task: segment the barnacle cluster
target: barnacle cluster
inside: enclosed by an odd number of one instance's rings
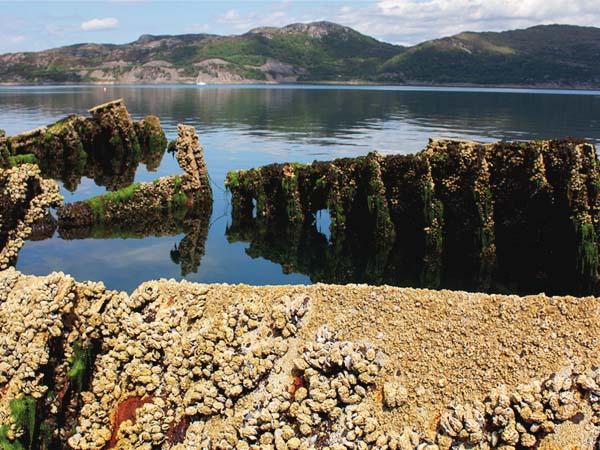
[[[348,240],[369,239],[369,247],[400,248],[422,264],[421,285],[439,288],[442,271],[454,268],[454,261],[466,267],[465,272],[472,274],[474,284],[487,288],[498,264],[503,264],[502,271],[511,273],[510,279],[548,277],[560,269],[562,287],[569,285],[569,291],[583,294],[595,292],[599,281],[598,262],[599,190],[600,172],[594,145],[578,140],[564,140],[484,143],[432,139],[424,150],[414,155],[370,155],[309,164],[273,164],[253,169],[229,172],[225,184],[232,194],[232,217],[236,228],[262,221],[275,225],[283,221],[291,224],[314,223],[319,210],[327,209],[331,218],[330,236],[339,248]],[[565,259],[557,255],[570,255],[565,273]]]
[[[538,381],[519,386],[513,391],[509,391],[504,387],[492,390],[485,401],[453,405],[441,418],[439,427],[438,442],[441,450],[448,450],[458,445],[468,445],[475,449],[483,449],[501,448],[507,450],[522,448],[534,448],[544,436],[553,433],[557,425],[573,419],[582,414],[582,404],[587,399],[595,411],[590,420],[596,424],[600,423],[598,415],[597,398],[599,390],[597,383],[599,373],[597,368],[579,372],[566,368],[542,382]]]
[[[48,208],[62,204],[62,198],[57,185],[54,181],[41,178],[38,166],[28,164],[8,169],[0,169],[0,269],[4,269],[15,262],[19,251],[24,244],[25,240],[31,235],[33,223],[44,217]]]
[[[390,373],[388,347],[344,338],[319,317],[321,306],[314,296],[327,287],[289,289],[266,303],[256,291],[246,287],[206,285],[165,280],[144,283],[130,295],[106,290],[101,283],[79,283],[60,273],[42,277],[23,276],[11,268],[0,273],[0,438],[9,443],[48,448],[52,442],[74,449],[136,448],[217,449],[391,449],[395,450],[504,449],[532,448],[559,431],[563,423],[588,422],[587,434],[600,434],[600,369],[572,366],[545,379],[514,387],[500,386],[479,401],[473,398],[453,403],[435,421],[433,430],[420,423],[393,425],[385,418],[400,413],[415,398],[399,371]],[[215,304],[215,296],[231,290],[233,298],[227,305]]]
[[[203,191],[210,196],[211,189],[208,177],[208,173],[204,158],[204,151],[199,141],[199,139],[193,126],[178,124],[178,136],[173,144],[176,158],[180,166],[186,175],[183,187],[183,191]]]
[[[97,335],[94,327],[101,321],[98,317],[101,307],[113,293],[106,292],[100,283],[76,283],[72,278],[60,273],[54,273],[31,284],[11,267],[0,274],[0,351],[1,357],[0,368],[0,423],[4,431],[4,438],[15,442],[23,437],[26,431],[29,435],[29,446],[33,445],[33,432],[47,431],[47,436],[38,438],[48,447],[50,439],[60,439],[66,436],[59,433],[60,417],[76,406],[71,402],[75,375],[82,377],[83,371],[76,373],[72,370],[77,361],[77,348],[89,348]],[[27,421],[17,412],[27,407]]]
[[[0,129],[0,167],[8,167],[10,164],[9,158],[10,154],[8,146],[8,140],[5,131]]]

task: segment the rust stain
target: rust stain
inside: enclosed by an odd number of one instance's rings
[[[131,396],[119,403],[113,415],[112,435],[110,440],[105,448],[107,450],[114,448],[116,445],[120,426],[124,421],[131,420],[135,423],[136,410],[147,403],[151,403],[153,401],[153,397],[145,397]]]
[[[436,429],[440,422],[442,416],[442,412],[438,412],[430,419],[429,424],[429,429]]]
[[[194,199],[193,195],[188,195],[187,198],[187,206],[188,208],[192,208],[194,204]]]
[[[293,177],[294,175],[294,169],[292,165],[286,164],[284,166],[282,171],[284,176],[287,177]]]
[[[300,387],[305,387],[304,380],[301,376],[298,375],[293,377],[293,382],[291,386],[289,387],[288,392],[293,395]]]
[[[60,402],[62,402],[68,391],[70,387],[71,383],[70,381],[66,381],[58,393],[57,397],[59,398]]]
[[[184,416],[179,422],[173,424],[169,429],[167,433],[167,441],[174,445],[180,443],[184,441],[186,432],[188,427],[189,427],[190,421],[188,416]]]

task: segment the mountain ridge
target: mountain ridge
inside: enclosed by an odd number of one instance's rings
[[[175,35],[142,34],[137,40],[123,44],[80,43],[37,52],[19,52],[0,55],[0,83],[17,84],[81,83],[175,83],[302,82],[383,83],[406,84],[556,87],[600,87],[600,28],[556,24],[496,32],[479,32],[467,31],[407,47],[380,41],[346,26],[326,21],[290,24],[283,27],[257,27],[239,35],[224,36],[204,33]]]

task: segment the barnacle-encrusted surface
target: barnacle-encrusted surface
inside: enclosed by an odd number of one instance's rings
[[[100,283],[79,283],[60,273],[44,277],[24,276],[10,268],[0,274],[0,439],[48,447],[48,443],[78,449],[132,448],[199,448],[352,449],[356,448],[440,450],[455,448],[578,448],[591,450],[600,432],[600,379],[598,350],[600,331],[598,299],[591,297],[502,296],[357,285],[270,286],[264,287],[198,284],[165,280],[145,282],[130,295],[108,291]],[[37,404],[32,422],[16,413]]]
[[[39,169],[36,165],[26,164],[17,167],[6,169],[0,169],[0,270],[6,268],[15,262],[19,251],[32,231],[32,225],[38,220],[43,218],[49,207],[61,205],[62,199],[57,185],[54,181],[41,178]]]
[[[122,226],[143,228],[143,224],[161,215],[169,215],[166,219],[199,204],[209,216],[212,205],[212,193],[205,164],[203,151],[194,128],[190,126],[178,125],[179,134],[175,142],[177,158],[184,172],[182,176],[168,176],[159,178],[153,181],[133,184],[117,191],[66,205],[58,211],[59,226],[64,229],[75,227],[89,227],[100,224],[109,224]]]
[[[205,193],[209,198],[212,193],[208,177],[208,172],[204,158],[204,151],[200,143],[194,127],[188,125],[178,124],[178,136],[174,143],[175,155],[180,166],[186,175],[183,187],[183,191],[199,191]]]
[[[600,174],[594,145],[582,141],[572,140],[483,143],[432,139],[425,150],[414,155],[396,155],[382,156],[375,153],[360,157],[308,164],[275,164],[253,169],[229,172],[225,183],[232,194],[233,229],[258,228],[253,222],[311,224],[319,210],[328,209],[331,220],[330,229],[333,248],[343,247],[346,242],[369,242],[370,248],[383,247],[392,255],[402,254],[419,266],[421,285],[439,287],[442,276],[486,289],[493,275],[522,284],[527,280],[539,279],[541,288],[561,292],[585,294],[598,292],[598,240]],[[398,270],[384,253],[376,265],[382,272]],[[554,287],[552,280],[560,280]]]
[[[10,155],[5,164],[18,164],[25,160],[35,159],[41,170],[44,177],[62,180],[67,189],[74,190],[79,184],[83,176],[94,179],[97,183],[106,186],[111,191],[127,186],[133,182],[135,172],[140,162],[144,162],[150,171],[156,169],[166,149],[167,142],[158,117],[148,116],[142,120],[133,120],[127,110],[123,100],[119,99],[90,109],[91,117],[71,115],[52,124],[12,136],[5,139],[0,135],[0,167],[3,163],[3,145]]]
[[[5,131],[0,129],[0,168],[7,168],[10,164],[9,159],[10,153],[8,147],[8,140]]]

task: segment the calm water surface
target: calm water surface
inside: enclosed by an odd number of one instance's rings
[[[466,138],[483,141],[553,138],[569,136],[584,138],[600,144],[600,91],[563,91],[311,86],[214,86],[106,87],[70,87],[0,88],[0,127],[12,134],[50,123],[72,113],[86,114],[87,108],[122,96],[135,119],[150,113],[159,116],[169,139],[175,138],[177,123],[194,124],[200,136],[213,184],[214,204],[203,256],[197,269],[185,275],[186,279],[205,282],[268,284],[311,283],[311,273],[295,273],[295,268],[273,262],[249,250],[249,243],[226,238],[226,229],[231,220],[229,202],[222,185],[227,171],[286,161],[309,162],[314,160],[363,155],[372,150],[384,153],[411,153],[424,148],[430,137]],[[183,233],[175,236],[132,238],[63,240],[56,233],[52,239],[27,242],[19,257],[17,268],[25,273],[42,274],[58,269],[81,279],[103,280],[109,288],[130,290],[145,280],[157,278],[182,278],[182,267],[172,255],[184,238]],[[141,164],[135,175],[137,182],[181,172],[172,155],[166,153],[157,170],[151,173]],[[62,188],[66,202],[84,199],[106,191],[91,180],[85,178],[73,193]],[[327,216],[317,226],[327,236]],[[365,281],[364,277],[349,275],[348,281]]]

